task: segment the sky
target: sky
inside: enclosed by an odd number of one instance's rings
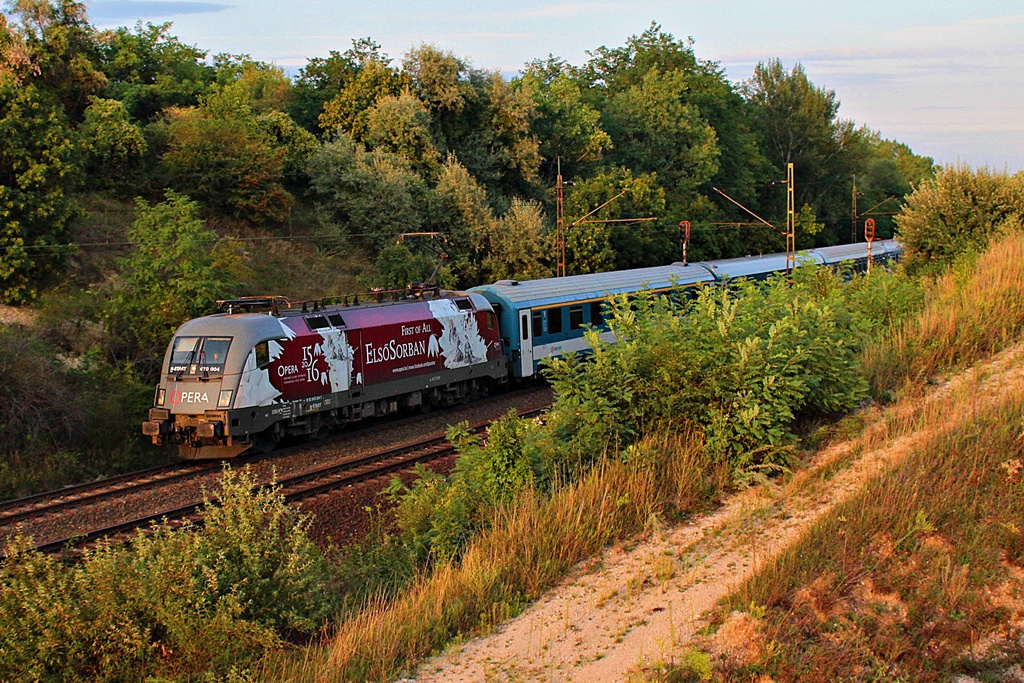
[[[308,59],[348,49],[355,38],[371,37],[397,62],[411,48],[426,42],[451,51],[477,68],[500,71],[510,78],[530,60],[552,54],[578,66],[588,60],[587,50],[622,46],[630,36],[642,33],[654,21],[678,39],[692,38],[697,58],[718,62],[733,83],[749,79],[757,62],[779,57],[788,68],[800,62],[815,85],[834,90],[841,102],[840,117],[869,127],[943,164],[964,164],[1014,172],[1024,170],[1024,0],[925,1],[921,0],[831,0],[774,2],[750,0],[394,0],[368,3],[349,0],[220,0],[216,2],[148,0],[86,0],[90,18],[99,27],[133,26],[137,21],[152,23],[172,22],[171,35],[210,53],[244,54],[276,64],[294,76]]]

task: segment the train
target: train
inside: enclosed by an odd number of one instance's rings
[[[280,297],[251,297],[221,302],[226,311],[188,321],[176,331],[165,353],[152,408],[141,430],[156,445],[176,443],[183,459],[228,459],[248,452],[267,453],[285,436],[323,435],[339,425],[412,408],[429,409],[465,401],[538,376],[544,359],[588,349],[584,333],[588,326],[602,328],[608,297],[647,290],[657,292],[685,291],[738,278],[764,279],[787,268],[786,253],[524,281],[503,280],[462,291],[445,291],[435,287],[411,289],[398,296],[377,293],[365,299],[292,303]],[[846,263],[860,271],[868,265],[868,244],[860,243],[801,251],[796,261],[832,266]],[[884,263],[899,257],[903,248],[893,239],[873,242],[871,262]]]

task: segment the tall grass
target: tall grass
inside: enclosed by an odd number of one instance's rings
[[[867,349],[864,356],[864,370],[876,394],[883,395],[921,387],[926,380],[943,371],[966,365],[1004,348],[1019,339],[1024,328],[1024,234],[1013,233],[997,241],[983,255],[967,255],[949,272],[939,279],[923,312],[905,324],[886,341]]]
[[[700,441],[692,436],[671,438],[663,435],[642,441],[629,463],[607,460],[578,481],[545,496],[531,489],[500,510],[493,526],[471,543],[460,560],[441,564],[393,600],[375,599],[353,618],[339,625],[337,635],[327,648],[310,653],[304,662],[286,664],[273,675],[290,680],[343,681],[386,680],[446,645],[454,635],[483,631],[514,614],[561,578],[572,565],[599,552],[606,544],[638,532],[658,516],[696,510],[706,504],[729,477],[728,470],[717,470],[706,461]]]

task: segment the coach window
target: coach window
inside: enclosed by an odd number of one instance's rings
[[[543,324],[543,311],[532,311],[532,327],[533,335],[535,339],[544,335]]]
[[[563,328],[562,311],[562,307],[558,307],[547,310],[547,328],[549,334],[556,334],[561,333]]]
[[[596,327],[602,325],[604,321],[603,308],[603,302],[598,301],[590,303],[590,324]]]
[[[570,331],[574,331],[582,329],[583,325],[583,304],[569,306],[569,327]]]

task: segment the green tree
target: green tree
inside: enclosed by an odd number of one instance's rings
[[[408,76],[399,72],[382,61],[371,60],[360,66],[354,76],[350,78],[333,98],[323,104],[318,120],[320,129],[327,135],[342,133],[347,134],[357,141],[362,140],[368,131],[370,114],[376,104],[383,98],[394,98],[400,96],[410,83]]]
[[[400,233],[419,230],[425,211],[426,185],[403,158],[383,150],[366,151],[365,146],[344,135],[339,135],[336,139],[323,145],[310,159],[308,165],[312,197],[328,226],[328,233],[339,238],[353,238],[378,248],[391,244]]]
[[[125,27],[102,33],[99,38],[102,69],[108,81],[105,93],[108,97],[121,101],[133,120],[143,122],[152,122],[170,107],[186,107],[198,104],[199,98],[208,92],[216,76],[215,68],[205,63],[206,52],[180,42],[176,37],[169,35],[171,23],[144,25],[140,22],[132,29]]]
[[[72,136],[61,111],[48,104],[38,89],[33,84],[20,84],[10,75],[0,76],[0,210],[0,299],[10,302],[25,302],[34,298],[42,284],[62,269],[67,249],[59,247],[70,241],[69,225],[78,212],[71,194],[78,176],[78,168]]]
[[[566,194],[566,220],[570,223],[580,220],[608,201],[608,205],[569,231],[567,235],[567,270],[572,273],[588,273],[665,264],[675,258],[677,227],[664,225],[661,221],[628,221],[635,218],[657,218],[665,209],[666,195],[655,174],[634,175],[628,168],[611,167],[586,180],[580,181]],[[625,190],[625,194],[613,199]]]
[[[99,94],[106,85],[107,79],[98,66],[100,60],[96,33],[88,21],[85,3],[75,0],[10,0],[9,5],[10,14],[19,21],[2,29],[14,33],[14,43],[26,49],[19,80],[33,83],[42,92],[55,99],[69,120],[75,123],[81,120],[90,96]]]
[[[662,72],[654,68],[645,74],[641,82],[609,96],[605,112],[606,127],[615,142],[615,157],[621,165],[639,173],[657,173],[663,186],[680,195],[691,194],[714,176],[718,169],[718,155],[717,136],[696,107],[686,104],[682,96],[687,90],[687,77],[681,72]]]
[[[168,147],[161,157],[161,165],[170,185],[178,191],[192,197],[209,211],[255,223],[285,220],[291,207],[292,198],[282,185],[287,152],[270,133],[261,126],[243,90],[225,87],[203,97],[199,107],[169,110],[163,125]]]
[[[93,188],[110,190],[123,196],[137,186],[143,159],[147,151],[147,144],[141,129],[130,121],[128,113],[123,104],[116,100],[94,98],[90,100],[78,137],[80,148],[85,157],[85,170]]]
[[[581,87],[567,72],[563,62],[532,62],[516,83],[518,88],[532,96],[537,113],[532,128],[540,142],[539,152],[545,162],[542,166],[544,176],[549,182],[554,180],[559,159],[565,176],[570,177],[583,159],[591,162],[601,160],[604,152],[612,147],[611,138],[601,125],[601,113],[585,101]]]
[[[365,141],[375,147],[383,149],[401,156],[408,160],[414,169],[428,173],[435,171],[439,163],[439,153],[433,142],[431,135],[431,116],[421,101],[406,90],[399,96],[384,96],[367,112]]]
[[[186,320],[213,312],[216,300],[229,294],[234,284],[232,280],[238,265],[237,256],[200,220],[198,205],[184,195],[168,189],[164,201],[151,207],[139,198],[136,203],[138,216],[129,231],[129,238],[137,250],[122,262],[122,272],[109,283],[110,293],[103,315],[103,320],[110,333],[124,344],[121,352],[149,362],[149,371],[154,369],[175,329]]]
[[[321,130],[320,120],[325,104],[334,98],[357,77],[363,68],[373,63],[387,68],[392,60],[380,50],[380,45],[368,38],[352,39],[352,47],[342,53],[332,50],[327,58],[311,58],[300,71],[295,83],[289,113],[298,124],[311,133]],[[323,127],[326,132],[333,132],[334,127]],[[355,107],[351,111],[357,111],[363,108]],[[400,89],[388,94],[397,94]]]

